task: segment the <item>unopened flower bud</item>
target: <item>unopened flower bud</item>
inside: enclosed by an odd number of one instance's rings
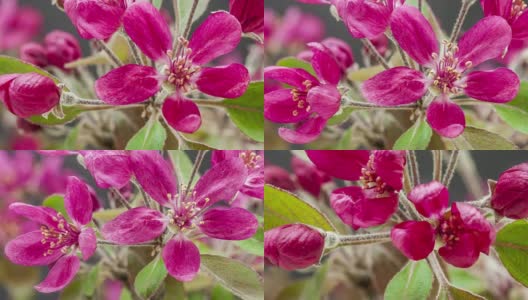
[[[306,268],[319,262],[325,246],[325,238],[323,234],[317,230],[302,224],[290,224],[272,229],[266,232],[264,237],[265,251],[265,258],[272,264],[287,270],[292,270]]]
[[[496,212],[504,216],[515,219],[519,219],[528,217],[528,163],[522,163],[511,168],[502,173],[499,178],[492,196],[491,205]]]
[[[20,58],[24,61],[35,65],[39,67],[44,67],[48,65],[47,54],[45,48],[40,44],[33,42],[25,44],[21,47],[20,52]]]
[[[296,190],[295,183],[291,178],[289,172],[284,169],[280,167],[271,165],[266,165],[264,174],[265,178],[265,183],[272,185],[291,192]]]
[[[70,33],[58,30],[55,30],[46,35],[44,42],[45,47],[47,52],[47,58],[49,63],[62,69],[64,69],[64,65],[77,59],[81,57],[81,49],[79,44],[76,38]]]

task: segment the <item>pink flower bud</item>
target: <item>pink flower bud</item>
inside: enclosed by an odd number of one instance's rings
[[[25,44],[21,47],[20,52],[20,57],[22,60],[35,65],[39,67],[44,67],[48,65],[48,62],[46,50],[43,46],[39,44],[34,42],[29,43]]]
[[[295,183],[291,178],[289,172],[284,169],[280,167],[272,165],[266,165],[264,175],[265,173],[265,183],[272,185],[291,192],[296,190]]]
[[[515,219],[519,219],[528,217],[528,163],[522,163],[507,170],[501,174],[496,185],[491,202],[492,208],[500,214],[507,217]]]
[[[292,270],[305,268],[310,266],[319,262],[324,249],[325,239],[323,235],[318,231],[308,226],[301,224],[290,224],[272,229],[266,232],[264,237],[265,247],[265,258],[272,264],[287,270]]]
[[[26,118],[35,115],[46,113],[59,103],[60,97],[60,92],[55,82],[48,77],[35,73],[26,73],[24,74],[9,74],[0,76],[0,97],[10,111],[19,117]]]
[[[63,69],[65,64],[76,60],[81,57],[81,49],[79,44],[77,40],[74,36],[69,33],[62,31],[58,30],[54,30],[46,35],[44,42],[45,47],[47,52],[47,58],[49,63]]]

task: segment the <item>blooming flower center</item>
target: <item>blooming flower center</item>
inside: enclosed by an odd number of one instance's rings
[[[521,15],[523,11],[527,8],[527,4],[525,4],[523,0],[512,0],[512,6],[511,13],[512,19],[515,19]]]
[[[387,187],[386,183],[382,180],[380,176],[378,176],[374,168],[374,156],[375,155],[371,154],[367,163],[365,167],[361,169],[362,176],[359,178],[362,184],[362,189],[374,189],[377,193],[382,194],[386,191],[386,187]]]
[[[200,71],[200,66],[194,65],[190,56],[192,52],[192,49],[188,48],[188,41],[181,37],[180,37],[179,41],[181,46],[174,54],[170,49],[167,53],[171,61],[170,65],[165,69],[165,73],[168,77],[167,81],[171,84],[174,85],[177,90],[182,90],[183,92],[187,92],[191,90],[196,88],[196,87],[192,79],[193,75]]]
[[[463,228],[463,224],[462,220],[458,216],[454,215],[450,212],[447,212],[440,221],[440,222],[437,228],[437,232],[447,247],[453,246],[459,239],[459,236],[462,232]]]
[[[458,47],[456,44],[443,40],[443,52],[440,58],[436,52],[431,55],[436,62],[436,66],[431,70],[430,75],[433,81],[433,88],[445,94],[451,93],[455,94],[460,92],[466,86],[458,81],[461,79],[463,70],[460,70],[458,66],[459,62],[458,58],[454,55],[458,52]],[[469,61],[465,63],[466,68],[471,67],[472,63]]]
[[[311,108],[309,104],[307,102],[307,95],[308,91],[312,88],[312,82],[308,80],[304,80],[303,85],[306,87],[303,89],[293,88],[291,91],[292,96],[292,100],[297,103],[297,108],[292,111],[293,116],[297,116],[299,114],[299,110],[304,110],[307,112],[309,112]]]
[[[40,229],[43,239],[41,240],[42,244],[48,244],[49,249],[44,254],[44,256],[51,255],[55,250],[60,249],[62,253],[66,253],[77,244],[79,235],[79,231],[74,225],[67,223],[65,219],[61,214],[62,213],[57,213],[57,215],[53,217],[53,221],[58,222],[56,226],[52,227],[44,225],[41,226]]]
[[[197,205],[201,202],[196,199],[196,192],[192,189],[187,188],[186,186],[182,185],[180,189],[181,192],[173,196],[169,194],[168,196],[174,204],[173,209],[169,210],[168,215],[169,219],[170,219],[169,223],[176,226],[181,232],[186,230],[195,228],[195,224],[193,222],[194,218],[202,211],[203,204],[202,206]],[[206,203],[210,201],[209,197],[202,200]]]
[[[255,152],[249,151],[244,151],[240,153],[239,156],[244,162],[244,163],[249,170],[259,167],[258,162],[261,158],[261,156],[256,154]]]

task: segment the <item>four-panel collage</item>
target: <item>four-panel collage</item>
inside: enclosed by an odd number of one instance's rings
[[[139,0],[0,0],[0,283],[0,300],[528,300],[528,151],[528,71],[528,0]]]

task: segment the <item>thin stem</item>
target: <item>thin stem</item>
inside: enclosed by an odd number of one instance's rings
[[[475,0],[462,0],[462,4],[457,18],[450,37],[450,42],[454,42],[457,38],[460,32],[463,23],[466,17],[470,7],[477,1]]]
[[[193,181],[195,176],[197,173],[202,163],[205,156],[206,151],[204,150],[200,150],[198,153],[197,157],[193,166],[192,172],[187,186],[190,187],[191,187]]]
[[[113,51],[113,50],[108,47],[103,41],[97,40],[96,39],[96,44],[101,47],[104,52],[106,53],[113,63],[114,65],[118,67],[123,66],[123,63],[117,56]]]
[[[156,243],[141,243],[143,244],[126,245],[129,247],[149,247],[158,246],[158,244]],[[103,245],[118,246],[122,246],[124,245],[117,244],[110,241],[102,240],[98,240],[97,243],[99,245]]]
[[[400,191],[399,195],[398,193],[399,199],[399,203],[401,204],[412,220],[423,220],[423,217],[419,214],[415,208],[413,203],[409,200],[403,191]]]
[[[338,236],[338,246],[353,245],[357,245],[377,243],[387,242],[391,240],[390,232],[383,232],[381,233],[370,233],[366,234],[346,235],[342,235]]]
[[[492,196],[493,195],[489,194],[480,199],[472,201],[469,201],[463,202],[479,208],[481,208],[488,207]]]
[[[145,64],[140,55],[138,51],[137,47],[133,41],[127,35],[126,40],[127,38],[127,42],[132,53],[133,58],[135,63],[139,65],[143,65]]]
[[[423,3],[422,4],[423,0],[418,0],[418,8],[421,12],[422,11]]]
[[[443,291],[449,292],[448,291],[449,282],[439,262],[435,252],[433,251],[427,258],[427,260],[438,282],[439,286],[439,290],[438,294],[440,295]]]
[[[453,150],[450,157],[446,171],[443,178],[442,182],[444,186],[448,187],[454,175],[458,161],[459,154],[459,150]]]
[[[412,110],[417,108],[417,106],[415,103],[402,105],[394,106],[382,106],[375,104],[366,102],[362,102],[350,100],[345,98],[346,99],[345,106],[349,106],[355,108],[363,108],[384,109],[390,109],[397,110],[401,109],[406,110]]]
[[[118,199],[127,209],[131,209],[132,208],[128,202],[118,189],[112,187],[110,190],[112,192],[116,195]]]
[[[178,38],[176,38],[180,36],[179,30],[180,32],[180,21],[179,4],[179,0],[172,0],[173,7],[174,13],[174,37],[173,48],[174,52],[176,50]]]
[[[191,9],[186,25],[184,32],[184,38],[187,38],[188,34],[189,35],[192,23],[194,16],[199,0],[194,0]]]
[[[369,51],[375,55],[379,63],[386,69],[390,69],[390,65],[388,63],[384,58],[378,51],[369,39],[363,38],[361,40],[365,46]]]
[[[408,153],[410,169],[411,169],[413,181],[413,186],[419,185],[420,183],[420,178],[418,160],[417,162],[416,154],[414,150],[410,150],[406,153]]]
[[[442,158],[443,152],[440,150],[434,150],[432,151],[433,157],[433,180],[437,181],[441,181],[442,175]]]

